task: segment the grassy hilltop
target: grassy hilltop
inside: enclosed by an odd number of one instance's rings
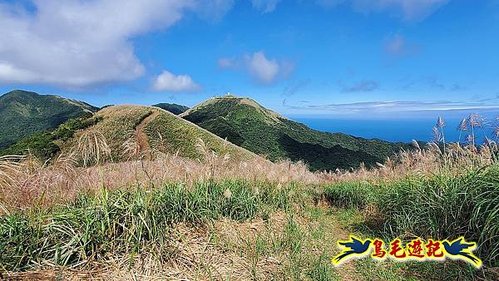
[[[324,170],[347,169],[351,167],[359,167],[360,163],[364,163],[369,166],[374,166],[376,162],[383,163],[387,157],[392,156],[400,150],[405,145],[391,143],[379,140],[369,140],[355,137],[340,133],[325,133],[311,129],[304,125],[285,118],[263,107],[251,99],[231,96],[225,96],[217,98],[213,98],[181,114],[182,117],[230,141],[235,144],[261,155],[267,155],[271,160],[288,159],[295,161],[304,161],[313,170]]]
[[[252,153],[234,145],[207,131],[167,111],[155,107],[127,105],[107,107],[97,112],[93,118],[99,121],[94,125],[89,127],[78,133],[74,139],[68,142],[69,149],[88,149],[96,154],[98,148],[91,145],[84,146],[80,141],[90,140],[101,139],[101,143],[107,143],[105,149],[100,152],[104,154],[110,152],[104,157],[109,157],[114,161],[122,161],[132,158],[145,157],[150,159],[153,153],[168,153],[195,159],[202,157],[201,149],[207,149],[221,155],[229,154],[235,159],[245,159],[258,157]]]
[[[204,157],[202,150],[208,150],[221,155],[230,154],[233,160],[250,159],[258,156],[225,140],[165,110],[155,107],[126,105],[106,107],[90,116],[72,119],[62,124],[53,131],[35,133],[0,151],[0,155],[19,154],[30,153],[42,159],[52,159],[61,153],[74,153],[81,156],[78,161],[83,161],[85,165],[106,162],[115,162],[143,158],[150,159],[158,153],[173,154],[194,159]]]

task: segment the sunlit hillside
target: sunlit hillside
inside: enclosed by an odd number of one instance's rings
[[[239,149],[219,151],[219,147],[232,147],[221,140],[168,113],[153,108],[124,106],[105,109],[95,116],[103,118],[93,126],[75,132],[74,141],[84,142],[66,147],[49,165],[31,156],[3,156],[0,163],[0,198],[2,214],[0,221],[0,261],[4,269],[2,276],[9,278],[88,278],[157,280],[166,278],[211,279],[234,279],[357,280],[374,279],[397,280],[421,280],[495,278],[499,252],[497,236],[499,193],[497,158],[497,146],[493,143],[478,149],[471,146],[447,145],[445,151],[435,144],[421,149],[416,143],[413,151],[403,153],[376,168],[346,172],[312,173],[303,164],[288,162],[273,163]],[[330,265],[331,257],[338,252],[336,241],[347,237],[349,233],[365,236],[412,238],[418,236],[440,239],[463,235],[479,243],[477,254],[484,260],[484,267],[478,272],[462,262],[404,263],[388,262],[377,264],[368,260],[359,260],[336,269]],[[140,141],[131,128],[140,126],[145,119],[144,133],[148,140],[153,135],[148,129],[155,128],[161,132],[181,130],[184,135],[193,134],[189,149],[178,153],[157,149],[157,144],[147,144],[148,150],[138,156],[120,145]],[[210,149],[205,142],[221,142]],[[117,156],[131,152],[129,160]],[[175,139],[165,134],[164,140],[171,140],[173,147]]]
[[[499,281],[499,0],[240,0],[0,0],[0,280],[194,281],[454,281]]]

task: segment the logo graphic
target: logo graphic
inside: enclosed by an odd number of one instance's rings
[[[352,235],[350,235],[350,241],[338,241],[338,245],[344,248],[343,250],[337,257],[333,258],[333,263],[337,265],[341,264],[341,262],[346,260],[350,257],[356,256],[357,257],[361,257],[366,256],[368,252],[371,244],[371,240],[367,239],[368,240],[363,241]]]
[[[447,258],[454,260],[461,260],[470,264],[477,268],[482,267],[482,261],[472,253],[476,248],[476,242],[467,242],[464,237],[460,237],[452,241],[445,240],[441,241],[437,240],[429,239],[426,242],[419,238],[413,240],[404,245],[401,239],[397,238],[387,244],[382,239],[376,238],[363,240],[351,234],[349,240],[336,242],[342,251],[331,260],[336,267],[353,258],[359,259],[368,256],[376,260],[383,260],[390,258],[399,261],[406,261],[410,260],[421,261],[441,261]]]

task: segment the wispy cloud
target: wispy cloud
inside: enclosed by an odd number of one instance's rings
[[[353,0],[353,4],[355,8],[365,12],[393,11],[397,13],[402,15],[403,19],[410,21],[423,19],[430,15],[434,12],[439,8],[446,4],[450,0]]]
[[[219,68],[224,69],[232,69],[236,67],[237,65],[236,59],[232,58],[220,58],[217,62]]]
[[[281,0],[251,0],[253,7],[263,13],[269,13],[274,11]]]
[[[220,58],[217,63],[221,69],[234,70],[245,70],[258,84],[271,84],[282,78],[286,78],[294,69],[294,64],[285,60],[279,60],[275,58],[269,58],[262,50],[254,53],[245,55],[238,58]]]
[[[380,112],[381,113],[417,111],[443,111],[466,110],[480,110],[499,109],[499,103],[494,104],[483,102],[465,102],[443,101],[372,101],[368,102],[337,103],[318,105],[309,104],[309,105],[289,106],[287,107],[294,109],[306,109],[320,111],[324,111],[336,113]]]
[[[285,96],[289,97],[294,95],[300,90],[306,87],[311,81],[311,79],[305,79],[303,80],[293,81],[283,89],[282,95]]]
[[[400,34],[396,34],[389,37],[385,42],[384,49],[386,53],[390,55],[395,57],[399,57],[417,54],[421,49],[419,45],[409,42],[405,37]]]
[[[466,90],[466,88],[458,83],[448,83],[443,81],[436,76],[432,75],[428,75],[415,79],[402,79],[403,84],[402,88],[403,90],[422,89],[429,89],[443,91],[457,91]]]
[[[182,92],[191,92],[195,91],[200,90],[201,87],[196,83],[193,80],[189,75],[176,75],[170,72],[165,70],[153,80],[153,89],[156,91]]]
[[[371,80],[363,80],[350,85],[343,85],[342,88],[342,92],[348,93],[359,92],[369,92],[377,90],[379,86],[378,82]]]
[[[321,6],[325,8],[333,8],[337,6],[345,3],[349,1],[345,0],[316,0],[315,2],[316,4]]]
[[[496,95],[492,97],[488,97],[476,98],[479,102],[486,102],[497,101],[495,102],[499,101],[499,93],[496,94]]]
[[[381,12],[390,12],[401,17],[405,20],[410,21],[420,20],[425,18],[433,13],[448,2],[451,0],[316,0],[317,4],[326,8],[334,8],[340,5],[348,5],[352,6],[354,10],[364,13]]]

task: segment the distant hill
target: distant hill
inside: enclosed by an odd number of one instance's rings
[[[54,129],[69,119],[92,114],[97,108],[85,103],[64,98],[52,95],[40,95],[36,93],[27,91],[15,90],[0,96],[0,149],[7,147],[23,138],[27,137],[35,133]]]
[[[97,121],[92,125],[86,127],[76,133],[74,137],[63,145],[63,152],[82,145],[78,143],[85,134],[93,136],[103,136],[111,151],[112,161],[122,161],[142,157],[147,157],[152,152],[158,152],[174,154],[189,158],[198,159],[205,157],[203,149],[208,153],[215,152],[222,156],[228,154],[231,159],[243,160],[253,158],[258,156],[251,152],[237,146],[169,112],[155,107],[128,105],[106,107],[98,112],[91,118]]]
[[[177,104],[165,103],[161,103],[153,105],[154,107],[158,107],[165,110],[170,112],[176,115],[178,115],[188,110],[189,108],[189,107]]]
[[[285,118],[274,112],[263,107],[253,100],[231,96],[226,96],[217,98],[213,98],[185,112],[180,116],[228,140],[237,145],[261,155],[265,155],[271,160],[288,158],[294,161],[302,160],[308,164],[312,170],[333,170],[337,168],[346,169],[359,166],[361,162],[369,166],[384,162],[387,156],[391,156],[406,145],[400,143],[396,144],[379,140],[369,140],[340,133],[329,133],[321,132],[311,129],[304,125]]]
[[[96,108],[85,103],[56,96],[47,96],[25,91],[13,91],[0,97],[0,155],[25,153],[27,149],[39,157],[47,159],[55,156],[58,152],[76,148],[81,137],[88,133],[92,136],[102,136],[110,147],[113,161],[130,160],[131,154],[138,153],[142,157],[150,151],[174,153],[191,158],[200,158],[202,154],[199,148],[201,138],[206,151],[214,151],[220,154],[228,153],[232,159],[246,159],[257,157],[254,153],[266,156],[271,160],[287,159],[306,162],[312,170],[323,170],[346,169],[359,166],[362,162],[369,166],[382,161],[408,145],[400,143],[391,143],[379,140],[369,140],[338,133],[331,134],[313,130],[302,124],[289,120],[249,99],[230,96],[210,99],[199,105],[182,113],[178,116],[166,111],[176,109],[183,111],[186,107],[161,104],[153,107],[145,106],[108,106],[96,112]]]

